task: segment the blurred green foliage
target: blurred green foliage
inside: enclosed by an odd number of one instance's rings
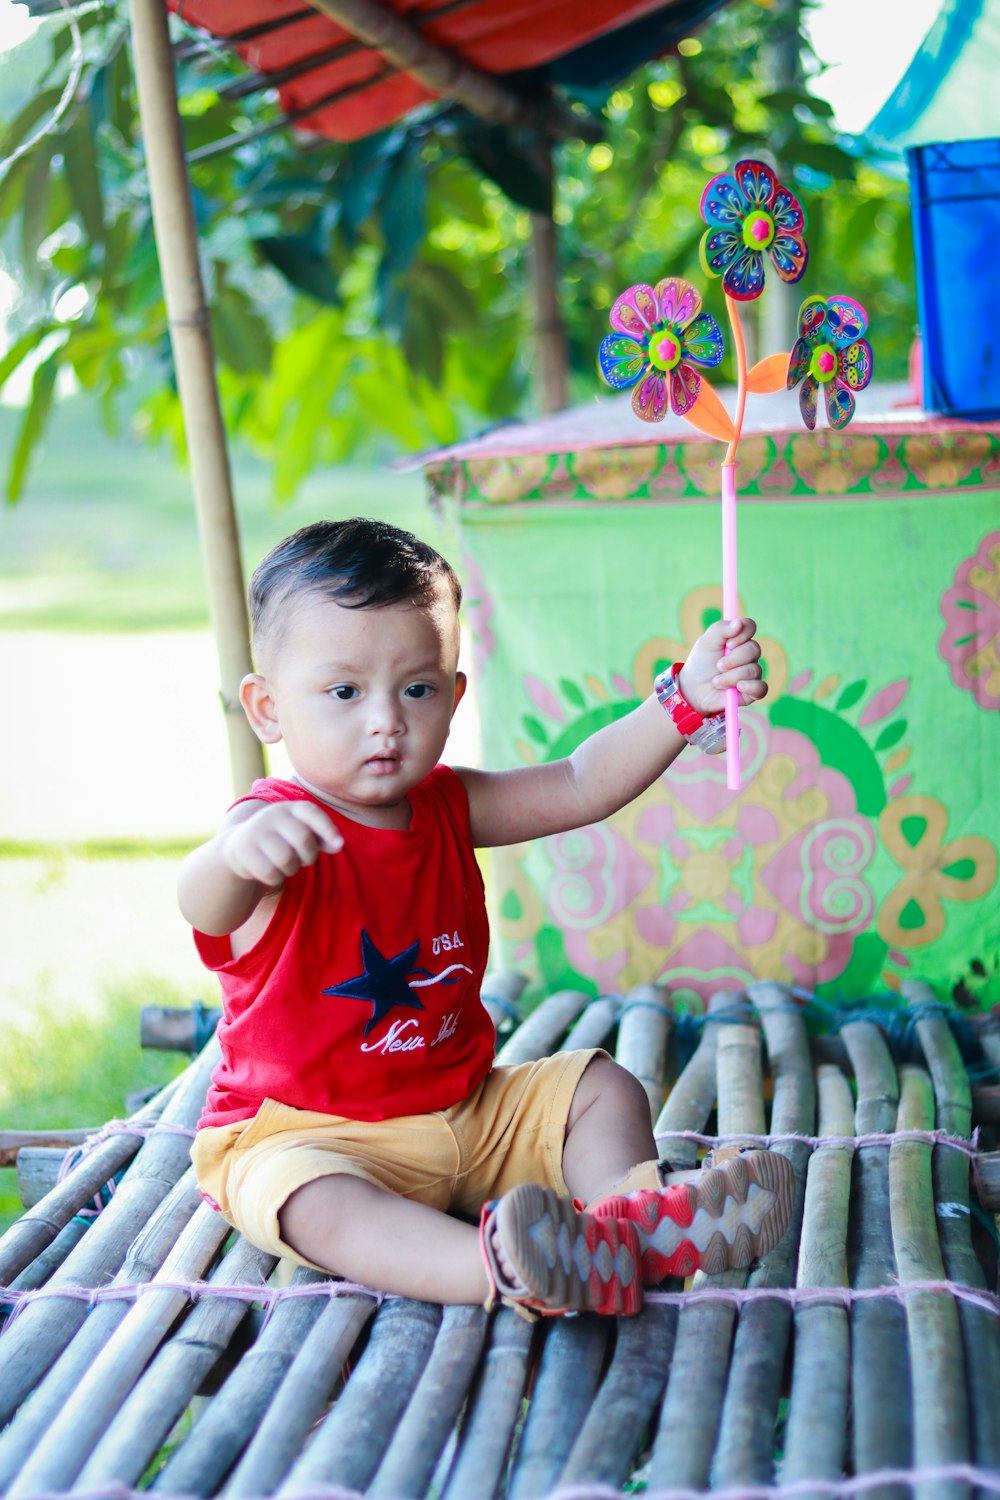
[[[241,66],[209,44],[184,48],[179,63],[181,105],[228,426],[269,462],[275,495],[286,500],[315,467],[391,449],[418,449],[524,412],[530,406],[533,340],[528,284],[532,213],[546,209],[551,195],[543,148],[522,132],[485,126],[454,105],[427,107],[392,128],[348,146],[301,135],[280,124],[271,95],[245,93]],[[570,348],[573,399],[587,399],[598,389],[595,355],[613,299],[628,283],[676,273],[704,286],[708,310],[723,313],[719,283],[707,287],[698,266],[699,199],[707,178],[742,156],[767,154],[803,198],[809,224],[810,268],[792,297],[846,291],[869,308],[879,378],[903,376],[914,323],[913,265],[905,183],[880,173],[831,128],[829,106],[807,87],[819,68],[800,30],[805,0],[785,0],[775,9],[737,0],[671,55],[645,65],[605,96],[583,101],[604,119],[606,138],[594,146],[570,140],[554,150],[554,216],[559,228],[562,301]],[[69,112],[0,174],[0,249],[22,288],[0,385],[27,359],[33,366],[31,394],[5,476],[8,498],[18,499],[67,371],[98,398],[110,427],[140,404],[143,430],[184,445],[155,251],[123,4],[81,10],[83,73]],[[52,118],[71,64],[70,36],[62,19],[47,22],[29,55],[41,61],[27,100],[8,110],[0,157],[8,160]]]

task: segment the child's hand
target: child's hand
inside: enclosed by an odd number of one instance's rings
[[[269,887],[280,887],[285,880],[306,865],[312,864],[321,852],[333,854],[342,848],[344,839],[328,814],[313,802],[297,801],[269,804],[234,826],[221,842],[220,849],[224,861],[237,877]]]
[[[725,708],[725,688],[738,688],[740,706],[763,700],[768,690],[759,665],[760,647],[755,638],[756,624],[752,619],[742,618],[731,621],[719,621],[708,628],[691,649],[680,675],[680,689],[686,699],[703,716],[719,713]],[[729,650],[723,657],[723,648],[728,641]]]

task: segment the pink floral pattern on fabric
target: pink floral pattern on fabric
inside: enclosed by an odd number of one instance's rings
[[[946,624],[938,644],[941,657],[948,663],[953,681],[958,688],[970,692],[982,709],[1000,710],[1000,529],[984,537],[975,555],[965,560],[956,571],[953,585],[942,597],[940,608]]]

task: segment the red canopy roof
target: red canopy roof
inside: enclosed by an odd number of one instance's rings
[[[226,43],[258,74],[274,75],[282,111],[302,127],[339,140],[354,140],[387,126],[409,110],[435,96],[414,77],[396,70],[380,53],[325,16],[296,0],[167,0],[185,23],[205,30]],[[456,55],[484,73],[500,75],[540,67],[604,35],[672,7],[663,0],[449,0],[386,0],[386,6],[419,30],[424,39]]]

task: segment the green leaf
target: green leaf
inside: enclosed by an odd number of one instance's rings
[[[830,141],[825,142],[800,138],[795,145],[795,157],[796,165],[801,165],[826,174],[836,179],[851,179],[855,177],[857,164],[854,158]]]
[[[423,163],[414,155],[407,155],[399,160],[387,178],[381,202],[381,222],[383,241],[383,264],[392,274],[408,271],[427,233],[427,176]]]
[[[886,727],[878,737],[875,743],[876,751],[886,750],[896,744],[904,736],[906,729],[906,721],[900,720],[892,723]]]
[[[61,347],[39,365],[33,376],[31,397],[20,430],[8,474],[7,498],[13,504],[21,497],[30,459],[44,431],[51,407],[62,354]]]
[[[504,192],[511,201],[533,212],[550,215],[553,207],[552,185],[537,153],[523,144],[523,134],[501,126],[487,126],[471,120],[459,133],[459,144],[467,158],[478,170]]]
[[[23,361],[57,325],[51,322],[46,322],[34,326],[19,338],[0,360],[0,389]]]
[[[0,141],[0,160],[5,160],[32,135],[35,126],[54,110],[61,96],[62,88],[49,88],[33,95],[6,128]]]
[[[24,201],[21,220],[21,245],[24,272],[29,284],[37,285],[39,279],[38,256],[39,247],[49,233],[49,212],[52,181],[50,166],[54,148],[52,139],[40,142],[31,155],[24,190]]]
[[[224,363],[239,374],[266,373],[270,367],[272,348],[270,332],[266,322],[256,310],[252,299],[240,289],[220,281],[211,311],[213,337],[218,354]]]
[[[548,747],[549,737],[546,729],[536,717],[529,715],[522,715],[522,724],[528,736],[541,745]]]
[[[315,249],[311,242],[300,236],[268,237],[257,238],[253,243],[267,261],[276,268],[292,286],[318,301],[333,306],[338,305],[341,300],[336,278],[328,260]]]
[[[867,689],[867,682],[862,679],[850,684],[843,690],[836,703],[836,709],[839,711],[848,709],[858,702]]]
[[[564,678],[559,680],[559,686],[565,698],[575,707],[581,710],[585,708],[586,702],[583,692],[573,681]]]
[[[105,231],[102,190],[98,171],[90,111],[82,108],[77,111],[74,120],[61,138],[65,165],[64,169],[71,199],[80,216],[87,235],[93,243],[102,243]]]

